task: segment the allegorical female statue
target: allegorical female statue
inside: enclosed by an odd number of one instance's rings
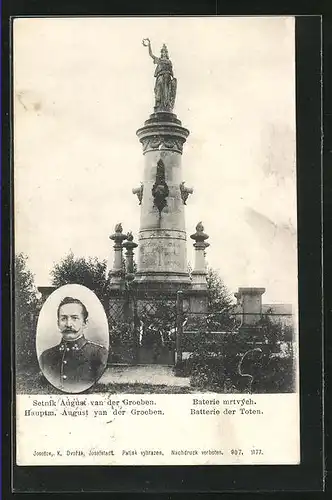
[[[167,48],[165,44],[163,44],[160,57],[156,57],[152,52],[150,40],[147,38],[142,41],[143,45],[148,47],[149,54],[157,66],[154,75],[156,79],[154,91],[155,93],[155,104],[154,111],[166,111],[171,112],[174,106],[176,94],[177,81],[173,74],[172,62],[170,61]]]

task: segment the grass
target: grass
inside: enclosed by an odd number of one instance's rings
[[[211,392],[224,394],[231,393],[245,393],[249,391],[234,387],[225,388],[223,385],[219,388],[210,386],[207,384],[197,386],[183,387],[179,386],[157,385],[138,383],[110,383],[106,384],[98,383],[83,394],[96,394],[94,393],[115,394],[119,393],[126,394],[177,394],[206,393]],[[39,394],[43,395],[64,394],[49,384],[40,372],[28,373],[22,373],[16,374],[16,394]],[[290,388],[284,388],[278,392],[278,388],[267,386],[267,388],[253,388],[253,393],[274,393],[283,392],[281,393],[295,392],[290,383]]]
[[[135,383],[133,384],[97,384],[93,389],[93,393],[108,393],[113,394],[117,393],[130,394],[182,394],[190,393],[194,392],[193,388],[189,387],[170,386],[164,385],[159,385],[143,384]]]
[[[86,394],[104,393],[113,394],[119,393],[132,394],[184,394],[194,392],[194,389],[190,387],[185,387],[161,385],[156,385],[135,383],[131,384],[126,383],[106,384],[98,383],[83,393]],[[31,374],[23,373],[16,375],[16,394],[63,394],[49,383],[41,373],[35,373]]]
[[[50,384],[47,381],[44,376],[40,373],[29,373],[16,373],[16,394],[46,394],[44,395],[53,394],[59,394],[60,392]]]

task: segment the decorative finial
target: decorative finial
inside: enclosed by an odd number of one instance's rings
[[[204,231],[204,227],[201,220],[196,226],[196,231],[198,232],[202,232]]]
[[[202,221],[200,221],[196,226],[196,232],[189,237],[197,242],[195,244],[204,242],[205,240],[209,238],[209,237],[204,231],[204,227],[202,223]],[[204,243],[205,246],[209,246],[209,244],[208,243]]]
[[[134,271],[134,249],[139,245],[133,241],[133,235],[131,230],[127,234],[127,241],[123,242],[123,246],[126,250],[126,279],[128,283],[132,281],[133,280],[135,276]]]
[[[127,239],[127,235],[126,234],[122,234],[123,232],[123,230],[122,223],[117,223],[115,226],[114,232],[111,236],[110,234],[110,239],[114,240],[115,242],[115,244],[119,244],[121,246],[123,241]]]

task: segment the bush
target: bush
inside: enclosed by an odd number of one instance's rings
[[[224,356],[218,355],[213,357],[209,356],[201,356],[192,359],[191,385],[200,389],[204,389],[208,388],[210,390],[217,391],[224,388],[225,378]]]
[[[135,359],[136,355],[136,351],[135,338],[133,332],[132,326],[130,323],[123,321],[118,321],[116,322],[109,320],[110,344],[110,348],[109,363],[132,363]]]
[[[260,372],[255,374],[252,385],[252,392],[263,393],[289,393],[295,391],[295,373],[292,356],[283,358],[275,356],[264,356],[261,361],[260,366],[256,367],[256,372]]]
[[[35,344],[37,316],[39,311],[37,296],[37,291],[34,282],[34,277],[27,266],[28,258],[22,253],[15,255],[14,268],[15,289],[14,293],[15,313],[15,348],[17,372],[30,373],[37,373],[39,370]]]
[[[183,360],[181,362],[177,362],[173,369],[173,372],[175,376],[182,377],[187,377],[191,376],[192,370],[192,362],[191,358]]]
[[[274,344],[268,344],[261,347],[256,347],[244,339],[240,333],[230,337],[226,335],[214,338],[214,343],[208,342],[207,338],[200,336],[199,344],[189,358],[181,363],[176,370],[176,375],[191,376],[191,385],[199,389],[229,393],[244,393],[248,392],[259,393],[285,393],[294,391],[294,372],[292,355],[282,356],[273,352]]]
[[[100,261],[97,257],[90,258],[76,257],[71,251],[67,256],[62,259],[59,263],[55,264],[51,272],[52,280],[52,284],[57,287],[58,287],[68,284],[80,284],[94,291],[103,304],[107,295],[107,278],[106,273],[107,261],[105,260]]]

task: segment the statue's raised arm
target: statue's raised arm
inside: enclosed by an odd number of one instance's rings
[[[149,39],[150,38],[146,38],[142,40],[142,44],[147,47],[148,47],[148,51],[150,56],[153,60],[155,64],[158,64],[159,60],[159,58],[155,56],[152,52],[151,43]]]
[[[171,112],[174,106],[177,86],[177,81],[173,74],[173,69],[171,60],[169,59],[167,47],[163,44],[160,57],[156,57],[152,52],[150,39],[146,38],[141,41],[145,47],[148,47],[149,55],[157,66],[154,75],[156,79],[154,91],[155,93],[155,106],[154,108],[156,112],[161,111],[166,111]]]

